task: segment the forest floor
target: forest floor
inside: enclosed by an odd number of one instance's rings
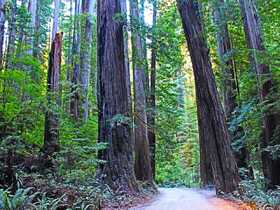
[[[232,202],[221,199],[216,197],[214,191],[208,190],[193,189],[183,188],[160,188],[159,193],[155,198],[146,204],[131,208],[130,210],[240,210],[239,206]]]

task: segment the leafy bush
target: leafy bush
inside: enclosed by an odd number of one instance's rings
[[[271,190],[265,191],[263,189],[262,183],[261,185],[260,181],[250,181],[246,180],[248,181],[242,181],[241,185],[243,189],[244,194],[242,196],[242,200],[250,202],[254,201],[255,202],[258,204],[262,205],[263,204],[267,204],[272,206],[276,206],[280,205],[280,187],[275,190]]]
[[[15,194],[15,195],[10,194],[10,192],[6,190],[0,189],[0,209],[7,210],[21,210],[33,207],[34,206],[32,203],[32,202],[37,195],[37,193],[30,195],[28,194],[30,193],[32,189],[30,188],[26,188],[28,189],[18,189]]]

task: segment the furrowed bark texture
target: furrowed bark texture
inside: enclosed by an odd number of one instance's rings
[[[202,133],[199,133],[199,137],[200,155],[200,175],[201,185],[204,187],[215,184],[214,183],[212,169],[211,165],[211,161],[209,157],[206,152],[207,142],[205,142],[206,137],[204,136],[204,132],[200,132]]]
[[[219,99],[214,77],[209,56],[209,51],[203,36],[202,24],[199,15],[198,3],[193,0],[177,0],[178,9],[181,15],[184,30],[192,62],[195,79],[198,115],[198,120],[200,139],[201,143],[206,145],[206,157],[210,158],[214,182],[217,192],[223,191],[224,192],[231,192],[237,189],[238,183],[239,182],[238,169],[230,147],[230,137],[227,129],[226,122],[221,103]]]
[[[51,155],[59,149],[59,123],[58,108],[60,105],[60,83],[59,85],[60,77],[61,62],[62,44],[62,34],[57,33],[52,43],[51,51],[49,55],[48,81],[47,87],[48,101],[48,109],[46,113],[45,120],[45,125],[44,148],[44,154]]]
[[[85,123],[88,119],[89,111],[89,103],[88,96],[89,82],[91,66],[91,58],[93,30],[93,18],[95,1],[93,0],[82,0],[82,12],[84,16],[85,20],[83,23],[82,30],[81,48],[80,65],[81,70],[79,78],[79,82],[81,87],[81,93],[80,95],[81,99],[79,105],[80,105],[79,109],[81,113],[81,117]]]
[[[1,71],[3,62],[4,46],[4,40],[5,18],[5,10],[4,6],[5,4],[5,0],[0,0],[0,69]]]
[[[156,171],[155,166],[156,152],[156,142],[155,127],[156,107],[156,97],[155,93],[156,81],[156,54],[157,56],[156,48],[155,43],[156,45],[156,40],[155,33],[152,38],[151,62],[150,81],[149,94],[148,99],[149,97],[148,104],[149,108],[148,117],[148,123],[149,127],[148,132],[149,144],[150,148],[151,164],[152,169],[153,177],[155,180]],[[156,26],[157,22],[157,2],[158,1],[154,0],[153,5],[153,30]]]
[[[232,51],[232,46],[228,29],[227,21],[225,20],[226,16],[224,10],[225,6],[224,0],[216,0],[213,13],[214,19],[217,29],[216,35],[217,43],[217,48],[223,80],[224,105],[226,117],[228,121],[232,118],[232,114],[238,105],[237,100],[238,89],[236,79],[236,71],[233,57],[228,57]],[[234,155],[237,163],[238,168],[245,168],[249,173],[251,170],[248,165],[248,151],[245,145],[237,151],[234,151]],[[244,132],[242,127],[238,127],[235,132],[232,136],[233,140],[239,138]],[[253,175],[248,173],[247,175],[251,176]]]
[[[271,72],[268,65],[259,60],[259,55],[265,53],[265,49],[261,33],[261,26],[256,4],[256,0],[240,0],[240,5],[244,23],[244,29],[246,37],[248,47],[250,51],[250,59],[251,67],[255,72],[257,76],[259,93],[259,98],[261,103],[272,103],[276,101],[272,96],[269,95],[273,93],[273,85]],[[280,117],[279,114],[272,113],[267,110],[263,114],[262,120],[263,126],[263,131],[261,139],[262,157],[263,168],[264,176],[266,180],[267,188],[274,188],[278,185],[280,185],[280,158],[272,158],[270,152],[263,150],[269,146],[273,146],[280,143],[280,136],[274,137],[274,133],[278,130],[279,122]]]
[[[134,85],[134,120],[135,126],[134,130],[135,138],[135,175],[138,180],[147,181],[152,181],[152,171],[151,166],[149,145],[147,125],[146,99],[145,84],[146,77],[145,76],[145,65],[143,62],[145,59],[145,52],[143,46],[142,39],[137,28],[132,27],[132,51],[133,63]],[[138,0],[130,0],[130,6],[131,24],[135,23],[140,20],[139,15],[139,7]]]
[[[98,152],[98,158],[107,161],[98,166],[97,178],[103,183],[108,184],[114,191],[121,190],[128,191],[133,193],[138,190],[134,172],[133,148],[131,123],[127,118],[132,117],[128,114],[131,109],[129,106],[129,100],[127,96],[127,85],[126,78],[124,46],[123,27],[123,22],[115,20],[115,16],[121,12],[121,5],[119,0],[98,0],[97,3],[97,41],[98,45],[97,48],[98,64],[97,86],[98,90],[97,97],[98,101],[99,117],[98,141],[103,142],[108,144],[107,149]],[[122,120],[118,120],[115,118],[126,118]]]

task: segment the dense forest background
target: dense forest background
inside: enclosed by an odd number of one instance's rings
[[[207,185],[230,191],[235,187],[220,183],[215,173],[208,171],[210,152],[202,151],[205,146],[211,148],[211,143],[203,142],[213,137],[207,126],[219,119],[225,119],[230,136],[232,149],[239,171],[243,192],[241,196],[243,200],[274,205],[280,204],[280,166],[279,115],[280,41],[280,2],[276,0],[224,0],[179,1],[171,0],[109,1],[98,1],[99,8],[94,0],[0,0],[0,170],[0,208],[19,209],[25,207],[11,207],[11,205],[26,205],[27,199],[41,209],[49,209],[62,204],[73,209],[93,208],[93,201],[100,205],[102,199],[112,198],[110,187],[115,188],[114,184],[107,182],[105,188],[97,181],[102,178],[101,172],[111,175],[112,181],[117,170],[106,172],[106,163],[111,161],[108,150],[111,140],[101,131],[107,123],[119,125],[129,125],[133,130],[132,138],[135,146],[133,157],[136,161],[135,172],[136,178],[141,181],[141,188],[145,193],[146,185],[155,186],[153,180],[159,186],[180,186],[195,187]],[[193,53],[203,50],[202,56],[210,57],[212,66],[204,63],[215,74],[214,82],[211,76],[198,79]],[[192,9],[202,29],[198,35],[204,42],[194,47],[187,28],[192,24],[187,22],[188,6]],[[121,109],[128,104],[132,105],[131,118],[118,113],[109,119],[102,119],[102,104],[113,104]],[[122,51],[125,59],[124,71],[113,76],[101,69],[110,68],[111,55],[116,55]],[[122,95],[124,103],[119,103],[117,96],[109,101],[102,93],[104,87],[112,85],[112,90],[121,89],[126,84],[127,96]],[[112,17],[113,21],[121,23],[123,34],[113,31],[116,26],[107,22],[110,3],[119,9]],[[210,114],[213,106],[219,107],[219,101],[223,102],[221,109],[212,112],[223,112],[225,118],[216,115],[212,118],[204,115],[202,105]],[[124,139],[117,147],[120,151],[133,150]],[[113,41],[106,38],[108,32],[115,35]],[[217,149],[227,157],[227,145],[221,150]],[[23,199],[16,201],[15,192]],[[34,199],[37,190],[40,194],[39,199]],[[212,96],[216,85],[217,97]],[[121,135],[128,136],[123,127]],[[221,122],[214,130],[224,126]],[[126,158],[129,166],[131,157]],[[108,46],[112,42],[111,53]],[[203,93],[209,91],[209,97]],[[224,161],[222,155],[219,161]],[[100,59],[102,55],[107,59]]]

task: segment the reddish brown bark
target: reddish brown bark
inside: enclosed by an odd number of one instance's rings
[[[244,29],[246,37],[248,47],[250,51],[250,62],[252,70],[256,73],[258,83],[259,95],[259,99],[261,103],[273,103],[276,101],[271,94],[275,91],[274,88],[271,72],[268,65],[262,62],[259,58],[260,55],[265,53],[265,47],[262,38],[260,21],[255,0],[240,0],[240,4],[244,23]],[[262,117],[263,131],[261,140],[263,171],[266,182],[268,188],[274,188],[278,185],[280,185],[280,157],[273,159],[271,153],[265,150],[269,146],[273,146],[280,143],[280,137],[274,137],[274,133],[278,130],[280,116],[279,113],[276,114],[267,110],[265,110]]]
[[[152,39],[151,61],[150,82],[149,98],[148,103],[149,108],[148,117],[148,126],[149,124],[148,135],[150,148],[151,164],[152,169],[153,177],[155,180],[156,170],[155,162],[156,156],[156,137],[155,132],[156,102],[155,88],[156,86],[156,53],[157,55],[156,48],[156,38],[154,33]],[[157,1],[155,0],[153,2],[153,29],[155,29],[157,21]]]
[[[44,147],[43,149],[45,154],[50,155],[59,150],[59,121],[58,108],[60,105],[60,83],[59,85],[60,79],[61,60],[62,46],[62,34],[57,33],[52,43],[51,51],[49,55],[49,62],[47,86],[48,108],[45,118],[45,126]]]
[[[214,4],[214,9],[213,13],[214,19],[217,29],[216,33],[217,45],[217,50],[219,58],[219,63],[222,75],[223,84],[224,106],[227,121],[231,120],[233,113],[238,106],[237,99],[238,90],[236,78],[236,71],[233,56],[228,57],[232,52],[232,45],[228,29],[228,25],[225,19],[225,15],[224,7],[225,9],[225,4],[224,0],[217,0]],[[249,172],[245,175],[251,176],[253,175],[249,173],[253,170],[248,166],[249,155],[245,143],[238,151],[234,151],[234,155],[238,166],[238,168],[244,168]],[[232,135],[232,139],[233,143],[236,139],[240,139],[244,132],[242,127],[238,126]]]
[[[134,192],[138,190],[134,172],[132,132],[130,118],[130,112],[129,101],[127,91],[128,86],[126,78],[126,73],[124,47],[123,26],[123,22],[115,20],[116,15],[121,13],[121,7],[120,0],[98,0],[97,3],[97,41],[98,45],[97,52],[98,71],[97,80],[97,85],[98,89],[97,94],[99,114],[98,142],[103,142],[108,144],[107,149],[98,152],[98,158],[107,161],[98,166],[97,177],[101,182],[110,186],[113,190]]]
[[[145,81],[145,65],[143,62],[145,59],[145,51],[143,47],[143,41],[141,37],[140,33],[137,28],[134,27],[139,20],[139,5],[138,0],[130,0],[130,9],[131,21],[133,25],[132,30],[132,46],[134,85],[134,122],[135,126],[134,130],[135,140],[135,174],[137,179],[143,181],[152,181],[152,171],[151,166],[149,145],[147,125],[147,111],[146,113],[147,106],[146,102]]]
[[[205,145],[206,157],[210,159],[214,182],[217,192],[223,191],[224,192],[231,192],[236,190],[239,182],[238,169],[232,152],[230,146],[230,137],[227,129],[225,117],[221,103],[219,99],[211,64],[209,56],[209,52],[203,35],[203,31],[201,21],[199,14],[198,3],[194,0],[177,0],[178,9],[181,15],[184,30],[192,62],[195,79],[197,103],[199,132],[200,138],[200,142]]]

